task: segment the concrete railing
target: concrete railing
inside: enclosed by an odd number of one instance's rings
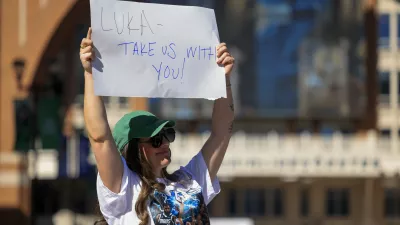
[[[120,118],[127,113],[131,111],[131,110],[127,104],[121,103],[120,102],[118,98],[112,97],[114,98],[110,98],[109,102],[105,103],[108,119],[108,121],[110,125],[110,127],[113,127]],[[80,129],[84,128],[83,106],[83,96],[80,96],[81,100],[74,104],[72,108],[73,120],[73,124],[75,128],[79,128]]]
[[[379,137],[373,131],[363,137],[352,135],[344,135],[340,133],[334,133],[333,135],[317,136],[306,133],[291,136],[285,135],[279,135],[275,132],[260,134],[248,134],[236,132],[232,138],[219,175],[228,177],[235,176],[377,176],[383,174],[390,176],[400,171],[400,149],[395,149],[390,139]],[[201,148],[210,135],[206,133],[201,135],[177,135],[176,141],[172,144],[173,152],[173,161],[170,168],[175,169],[187,163]],[[131,110],[126,107],[117,107],[107,107],[109,123],[111,127],[126,113]],[[80,128],[84,126],[81,106],[77,105],[74,110],[75,127]]]
[[[218,175],[222,178],[228,179],[234,177],[282,177],[290,179],[301,177],[362,177],[393,176],[400,173],[400,149],[394,150],[390,149],[391,140],[378,137],[372,133],[364,137],[349,136],[338,133],[331,136],[312,136],[306,133],[297,136],[279,135],[275,133],[271,133],[256,135],[237,132],[233,136]],[[172,162],[169,168],[170,172],[187,164],[192,157],[197,154],[210,135],[206,133],[201,135],[183,135],[178,133],[175,142],[171,144],[172,154]],[[58,151],[47,150],[38,150],[36,155],[32,152],[28,153],[29,177],[35,176],[45,179],[54,179],[58,177]],[[67,152],[68,163],[68,172],[72,178],[80,175],[77,167],[82,159],[92,165],[96,163],[92,154],[89,158],[79,158],[78,139],[69,140]],[[2,153],[0,163],[4,165],[9,163],[18,164],[23,156],[16,153]],[[21,179],[16,177],[8,181],[15,183]],[[11,177],[9,173],[4,173],[3,179]],[[6,179],[1,182],[6,185]]]
[[[280,136],[276,133],[272,133],[256,135],[248,135],[238,132],[232,138],[222,166],[218,175],[227,177],[240,176],[272,176],[283,177],[314,176],[377,176],[384,174],[390,176],[396,174],[400,169],[400,150],[394,151],[390,149],[390,139],[378,138],[373,132],[365,137],[347,136],[337,133],[331,136],[312,136],[306,133],[295,136]],[[209,134],[189,136],[178,135],[176,140],[172,146],[173,161],[171,167],[174,169],[181,165],[185,165],[193,155],[197,153],[209,136]]]

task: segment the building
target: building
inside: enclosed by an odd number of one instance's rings
[[[377,8],[380,14],[379,51],[378,69],[381,73],[381,86],[390,87],[390,91],[381,90],[378,107],[369,108],[366,119],[356,121],[337,119],[294,121],[290,115],[285,118],[238,119],[236,131],[219,175],[223,191],[210,206],[211,215],[216,218],[251,218],[254,224],[349,224],[396,224],[400,222],[400,209],[397,203],[400,199],[399,179],[400,161],[398,135],[388,135],[399,131],[398,95],[394,94],[398,85],[397,46],[400,5],[393,0],[367,1],[365,10]],[[62,1],[50,0],[30,0],[8,1],[2,0],[0,10],[1,33],[0,56],[1,65],[0,80],[0,215],[7,224],[24,224],[31,220],[44,222],[53,219],[58,224],[68,224],[68,218],[84,225],[91,221],[96,203],[93,188],[93,171],[94,165],[84,133],[82,114],[82,80],[77,47],[89,24],[89,1],[79,0]],[[20,121],[14,118],[14,107],[23,106],[22,112],[35,105],[38,110],[45,99],[45,108],[53,101],[54,110],[46,110],[45,118],[64,118],[61,122],[56,119],[36,125],[38,131],[63,127],[54,133],[40,132],[36,142],[23,135],[21,149],[36,149],[26,154],[13,148],[19,139],[14,133]],[[182,133],[174,144],[185,149],[174,155],[172,169],[188,161],[207,137],[207,131],[200,135],[190,133],[207,129],[207,118],[200,120],[184,117],[179,122]],[[107,98],[106,103],[110,124],[114,124],[125,113],[133,109],[146,109],[161,106],[144,99]],[[218,16],[232,17],[230,13],[250,16],[254,12],[248,10],[254,1],[215,1],[193,1],[189,4],[214,4],[215,8],[226,6]],[[261,95],[250,93],[240,97],[247,105],[240,106],[245,114],[253,112],[254,108],[269,109],[275,101],[270,99],[260,103]],[[350,6],[357,1],[344,1],[343,5],[335,5],[343,18],[353,13]],[[353,6],[360,15],[366,15],[366,24],[374,20],[374,14],[361,10],[362,5]],[[314,4],[311,0],[301,1],[298,7],[306,9],[296,16],[307,19],[307,5]],[[326,125],[336,131],[350,126],[351,133],[329,132],[328,136],[321,133]],[[256,78],[240,85],[239,92],[249,89],[257,82]],[[374,106],[374,90],[369,90],[369,95],[367,105]],[[239,49],[246,49],[253,41],[250,35]],[[242,31],[247,31],[253,22],[241,24]],[[366,56],[374,74],[373,56]],[[291,111],[293,103],[278,109]],[[293,99],[294,93],[288,93],[285,99]],[[51,98],[61,91],[60,99]],[[22,77],[22,85],[18,86],[18,77]],[[242,55],[255,54],[250,50]],[[314,1],[321,4],[329,1]],[[240,42],[232,38],[231,43]],[[70,215],[73,210],[78,216]],[[46,142],[59,139],[63,141]],[[372,83],[376,82],[372,74]],[[290,77],[285,82],[291,82]],[[374,118],[375,110],[378,116]]]

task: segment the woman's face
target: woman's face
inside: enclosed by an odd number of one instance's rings
[[[163,130],[156,137],[150,138],[144,138],[140,140],[139,147],[143,152],[146,158],[151,165],[154,170],[160,170],[166,167],[170,164],[171,160],[170,142],[174,141],[175,133],[173,134],[173,138],[171,138],[171,134],[167,135],[168,131]],[[159,144],[153,144],[158,143]]]
[[[168,166],[171,160],[170,150],[169,147],[170,143],[166,140],[163,140],[163,142],[161,146],[157,148],[155,148],[149,143],[141,143],[140,145],[141,149],[143,149],[145,157],[151,165],[153,169],[160,169],[164,168]],[[143,139],[146,140],[150,140],[148,139]]]

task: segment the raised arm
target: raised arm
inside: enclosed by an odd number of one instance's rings
[[[211,135],[204,145],[202,149],[202,154],[209,171],[211,179],[215,178],[224,158],[230,139],[233,127],[234,115],[234,108],[232,96],[231,86],[229,77],[233,67],[234,59],[229,53],[225,43],[221,43],[217,48],[218,64],[223,65],[225,69],[227,98],[223,98],[217,99],[214,103],[212,118],[212,130]]]
[[[123,165],[112,136],[108,122],[105,108],[101,97],[94,94],[94,87],[92,73],[92,66],[91,62],[94,57],[93,44],[91,37],[91,28],[89,28],[87,36],[81,41],[80,57],[85,73],[84,72],[85,79],[84,102],[84,118],[86,127],[90,141],[96,160],[99,173],[102,181],[107,188],[113,192],[118,193],[120,190],[123,172]]]

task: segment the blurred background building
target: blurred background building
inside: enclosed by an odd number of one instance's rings
[[[213,224],[274,225],[323,225],[400,224],[400,204],[399,87],[400,3],[395,0],[153,0],[146,2],[209,7],[215,9],[221,40],[226,42],[237,61],[232,77],[236,109],[235,132],[219,175],[221,181],[222,191],[209,206]],[[79,45],[90,24],[89,0],[0,0],[0,224],[92,224],[99,214],[95,187],[96,171],[95,163],[85,131],[82,112],[83,102],[83,72],[79,59]],[[177,120],[179,136],[174,144],[172,170],[187,162],[200,148],[209,134],[212,102],[204,100],[125,98],[104,97],[111,127],[125,113],[138,109],[149,110],[160,116]]]

